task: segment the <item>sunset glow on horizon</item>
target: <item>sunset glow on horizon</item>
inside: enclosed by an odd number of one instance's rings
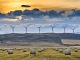
[[[67,9],[73,8],[74,9],[75,8],[80,9],[79,5],[80,7],[80,0],[68,0],[70,1],[66,0],[38,0],[40,1],[36,0],[0,0],[0,12],[3,13],[7,13],[11,11],[18,10],[31,9],[38,8],[42,10],[46,10],[55,9],[60,9],[64,8],[62,9],[69,8]],[[24,8],[20,6],[22,5],[28,5],[32,6],[28,8]]]

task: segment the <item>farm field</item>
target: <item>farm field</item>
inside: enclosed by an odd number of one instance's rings
[[[76,40],[68,39],[62,39],[62,43],[65,44],[77,45],[76,44],[80,45],[80,40]]]
[[[78,35],[74,34],[59,34],[57,33],[53,34],[49,34],[45,33],[47,34],[11,34],[1,35],[0,38],[1,38],[0,45],[0,60],[80,60],[80,44],[79,46],[80,42],[80,38],[77,38],[76,36],[77,36],[79,37],[80,35],[76,34]],[[68,44],[71,46],[67,46],[63,44]],[[67,56],[66,53],[69,53]],[[68,51],[64,52],[66,50]],[[75,37],[75,39],[73,38]],[[70,49],[68,50],[66,49]],[[69,38],[66,38],[67,37]]]
[[[76,48],[23,48],[19,49],[15,48],[11,49],[7,48],[9,49],[4,48],[6,49],[0,49],[0,60],[80,60],[80,50]],[[71,55],[65,55],[63,51],[67,49],[70,49],[71,51]],[[31,52],[32,52],[32,53],[31,54]]]

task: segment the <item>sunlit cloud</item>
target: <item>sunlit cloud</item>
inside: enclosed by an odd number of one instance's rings
[[[15,19],[3,18],[4,19],[0,19],[0,21],[9,22],[15,22],[19,20],[17,19]]]
[[[63,0],[66,2],[80,2],[80,0]]]
[[[19,10],[29,9],[38,8],[42,10],[56,9],[67,9],[65,8],[71,9],[76,8],[80,9],[80,0],[38,0],[40,1],[36,0],[0,0],[0,12],[2,12],[6,13],[10,11]],[[29,5],[32,7],[28,8],[24,8],[20,6],[22,5]]]

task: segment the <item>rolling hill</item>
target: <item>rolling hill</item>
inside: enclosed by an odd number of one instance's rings
[[[20,34],[16,33],[12,33],[10,34],[6,34],[0,35],[0,43],[4,43],[4,45],[7,41],[7,43],[10,42],[48,42],[51,43],[49,42],[53,43],[51,42],[55,43],[62,44],[61,40],[64,39],[78,40],[80,40],[80,34],[76,34],[66,33],[30,33]]]

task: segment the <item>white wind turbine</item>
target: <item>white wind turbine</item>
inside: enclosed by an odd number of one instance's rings
[[[38,33],[41,33],[41,28],[45,28],[48,27],[48,24],[38,24],[34,25],[38,28]]]
[[[25,31],[25,33],[28,33],[28,28],[33,24],[29,23],[22,23],[18,26],[24,27]]]
[[[50,24],[51,29],[52,33],[54,33],[54,29],[56,26],[56,24]]]
[[[76,24],[70,24],[69,27],[70,25],[70,30],[71,28],[74,34],[75,32],[75,30],[80,26]]]
[[[43,27],[39,24],[33,24],[32,27],[34,27],[38,28],[38,33],[41,33],[41,27]]]
[[[66,33],[66,30],[69,26],[69,24],[63,24],[62,27],[64,29],[64,33]]]
[[[11,29],[12,29],[12,33],[14,33],[15,29],[15,25],[10,25]]]
[[[25,29],[26,34],[28,31],[28,27],[33,24],[28,23],[30,24],[26,23],[28,24],[23,24],[23,25]]]

